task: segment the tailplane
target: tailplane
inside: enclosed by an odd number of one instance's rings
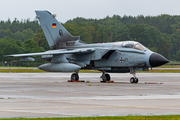
[[[35,11],[37,16],[35,16],[39,19],[41,27],[42,27],[44,33],[49,45],[51,49],[63,49],[68,47],[69,46],[73,46],[76,41],[80,39],[80,36],[73,36],[60,24],[62,23],[59,23],[55,17],[57,16],[54,14],[49,13],[51,12],[45,11]]]

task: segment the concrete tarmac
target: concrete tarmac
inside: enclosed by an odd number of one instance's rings
[[[131,84],[129,81],[130,77],[132,77],[129,73],[123,74],[111,73],[111,79],[114,80],[114,83],[100,83],[100,79],[101,73],[79,73],[80,80],[90,81],[89,83],[83,82],[79,83],[75,82],[67,82],[72,74],[70,73],[0,73],[0,118],[25,117],[55,117],[98,116],[114,116],[137,115],[167,115],[180,114],[180,73],[137,73],[137,77],[139,78],[139,84]],[[145,82],[158,83],[164,82],[162,84],[145,84]]]

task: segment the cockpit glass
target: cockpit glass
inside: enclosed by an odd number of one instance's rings
[[[134,48],[134,49],[138,50],[142,50],[143,51],[144,50],[141,46],[140,44],[136,44]]]
[[[148,48],[147,48],[141,44],[140,43],[141,47],[145,50],[148,50]]]
[[[134,42],[123,42],[123,43],[122,47],[125,48],[133,48],[134,44]]]
[[[147,48],[141,44],[139,43],[135,45],[134,49],[139,50],[143,50],[141,51],[145,50],[145,51],[149,49]]]
[[[113,46],[118,47],[126,48],[130,48],[138,50],[145,51],[149,49],[147,48],[141,44],[137,42],[133,41],[122,41],[124,42],[119,42],[113,43]]]
[[[113,43],[113,46],[117,47],[121,47],[122,46],[122,42],[115,42],[117,43]]]

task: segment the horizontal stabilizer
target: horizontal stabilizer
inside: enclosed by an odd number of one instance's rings
[[[35,61],[35,59],[31,57],[22,57],[21,56],[20,61]]]

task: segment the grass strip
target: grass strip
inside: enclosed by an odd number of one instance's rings
[[[180,65],[163,65],[161,66],[157,68],[180,68]]]
[[[1,120],[135,120],[133,119],[138,120],[180,120],[180,115],[162,115],[160,116],[114,116],[110,117],[112,116],[96,117],[71,117],[55,118],[14,118],[0,119]]]
[[[0,69],[0,72],[11,73],[41,73],[46,72],[39,69],[35,70],[31,69]]]
[[[180,68],[180,64],[178,65],[179,64],[176,65],[167,64],[163,65],[156,68]],[[28,68],[25,66],[0,66],[0,67],[7,68]],[[36,68],[34,67],[27,67],[30,68]]]
[[[0,69],[0,72],[9,73],[44,73],[46,72],[39,69],[34,70],[32,69]],[[152,69],[154,70],[144,71],[137,71],[137,73],[180,73],[180,69]],[[79,73],[101,73],[101,71],[95,70],[80,70]]]
[[[180,73],[180,69],[153,69],[155,70],[143,71],[137,71],[137,73]]]
[[[9,73],[44,73],[47,71],[43,71],[39,69],[34,70],[32,69],[20,69],[16,68],[18,69],[0,69],[0,72],[4,73],[2,72]],[[96,70],[81,70],[78,72],[83,73],[102,73],[100,71]]]

